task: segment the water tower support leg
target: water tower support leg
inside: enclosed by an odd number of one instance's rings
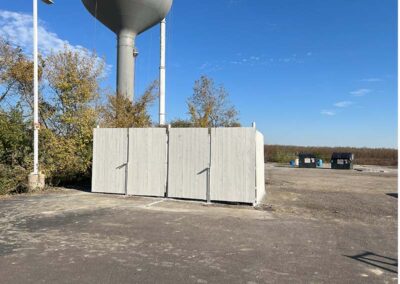
[[[118,37],[118,42],[117,77],[117,93],[133,101],[134,97],[134,86],[135,50],[134,46],[135,44],[135,35],[130,32],[125,31],[121,31]]]

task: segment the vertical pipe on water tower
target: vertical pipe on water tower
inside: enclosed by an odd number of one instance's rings
[[[159,95],[159,124],[161,125],[165,125],[166,116],[165,111],[165,95],[166,69],[165,65],[166,41],[166,21],[164,18],[161,22],[160,27],[161,36],[160,37],[160,72],[159,85],[160,83],[159,90],[160,94]]]
[[[117,94],[130,99],[132,102],[134,98],[134,79],[135,59],[136,55],[134,46],[135,44],[135,39],[136,35],[130,31],[120,30],[118,37],[118,49],[117,70],[118,68],[117,77]]]

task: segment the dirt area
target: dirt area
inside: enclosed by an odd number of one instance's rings
[[[2,283],[352,283],[397,283],[397,198],[390,194],[397,193],[397,175],[394,169],[374,170],[367,166],[361,171],[334,171],[322,169],[293,169],[266,165],[268,195],[262,210],[244,206],[207,205],[203,203],[138,197],[93,194],[75,190],[61,190],[51,193],[10,197],[0,200],[0,277]]]
[[[274,164],[267,164],[266,175],[266,185],[269,192],[263,203],[271,206],[273,210],[283,214],[292,214],[319,219],[327,219],[338,222],[356,222],[367,224],[394,226],[397,221],[397,169],[371,166],[356,166],[354,170],[308,169],[304,169],[284,167]]]

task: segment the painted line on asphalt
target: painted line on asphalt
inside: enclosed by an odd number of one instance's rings
[[[164,202],[164,198],[163,200],[156,201],[146,205],[146,207],[150,207],[159,203]]]

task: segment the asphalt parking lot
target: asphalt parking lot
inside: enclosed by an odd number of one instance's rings
[[[246,206],[208,205],[201,203],[138,197],[129,197],[95,194],[74,190],[61,190],[51,193],[9,197],[0,199],[0,278],[2,283],[291,283],[397,283],[397,175],[395,170],[379,171],[339,171],[290,169],[269,165],[266,169],[268,195],[262,210]]]

